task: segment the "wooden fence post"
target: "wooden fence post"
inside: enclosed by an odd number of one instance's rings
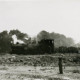
[[[59,59],[59,65],[58,63],[59,67],[59,73],[62,74],[63,74],[63,70],[62,63],[62,57],[57,58]]]

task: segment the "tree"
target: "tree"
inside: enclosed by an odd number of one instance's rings
[[[14,36],[12,35],[16,35],[17,39],[23,41],[25,43],[27,43],[29,38],[29,36],[25,33],[20,32],[22,31],[16,30],[10,30],[9,35]]]
[[[13,40],[10,35],[9,35],[7,31],[4,31],[0,33],[0,52],[9,52],[11,49],[11,44]]]
[[[43,39],[50,39],[50,36],[48,32],[46,31],[41,31],[37,36],[37,41],[41,41]]]

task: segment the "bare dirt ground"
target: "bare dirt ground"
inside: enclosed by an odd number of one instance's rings
[[[26,66],[18,66],[10,65],[6,65],[4,66],[0,66],[0,80],[80,80],[80,74],[79,73],[75,73],[73,72],[74,68],[75,70],[80,69],[78,65],[77,68],[75,67],[66,67],[64,70],[64,74],[59,74],[58,67],[48,67],[50,66],[46,67],[42,67],[38,66],[36,67],[30,66],[24,65]]]
[[[59,74],[58,63],[58,59],[54,57],[48,56],[44,56],[46,55],[42,56],[38,55],[39,56],[35,55],[34,56],[32,55],[33,56],[29,55],[31,56],[27,55],[29,56],[17,55],[8,55],[10,54],[6,55],[0,56],[0,80],[80,80],[80,66],[78,64],[80,64],[79,61],[76,66],[75,65],[74,61],[73,63],[73,58],[69,58],[71,59],[69,61],[67,57],[66,61],[66,65],[68,65],[64,68],[63,66],[63,74]]]

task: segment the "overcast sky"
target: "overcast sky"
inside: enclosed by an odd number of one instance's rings
[[[66,35],[68,37],[72,37],[76,42],[80,42],[80,0],[0,0],[0,32],[2,32],[4,30],[19,29],[21,31],[26,33],[31,36],[35,36],[37,34],[42,30],[45,30],[49,32],[54,32]]]

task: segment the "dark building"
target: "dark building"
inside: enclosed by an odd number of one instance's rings
[[[37,54],[46,54],[44,53],[50,54],[54,52],[54,40],[52,39],[44,39],[40,41],[39,41],[37,46],[35,46],[31,48],[30,48],[25,44],[13,44],[11,47],[12,51],[9,53],[14,54],[32,54],[30,55],[34,54],[32,55]],[[27,49],[26,50],[26,48],[27,48]]]
[[[49,53],[50,54],[54,52],[54,40],[52,39],[44,39],[40,41],[39,44],[39,45],[41,49],[42,53]]]
[[[11,47],[12,51],[9,53],[16,54],[23,54],[25,51],[24,47],[25,49],[25,45],[21,44],[13,44]]]

